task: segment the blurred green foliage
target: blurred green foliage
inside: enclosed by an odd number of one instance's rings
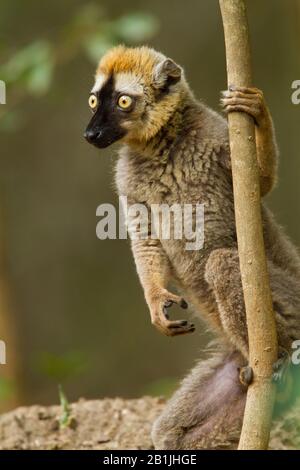
[[[9,92],[9,98],[5,114],[0,112],[0,131],[10,131],[17,130],[24,122],[24,114],[21,118],[20,111],[15,109],[27,95],[39,96],[45,94],[55,83],[55,72],[57,67],[68,63],[79,55],[84,54],[92,63],[96,63],[109,48],[120,43],[134,45],[152,38],[157,32],[159,28],[158,20],[151,14],[140,12],[129,13],[111,20],[101,5],[94,3],[88,3],[75,10],[74,15],[59,34],[56,40],[38,39],[14,52],[6,62],[0,64],[0,78],[6,82]]]
[[[47,3],[36,0],[2,0],[0,20],[0,79],[7,79],[7,104],[0,107],[1,168],[0,176],[1,208],[5,214],[2,228],[5,232],[6,250],[16,325],[20,333],[17,356],[20,365],[21,404],[57,403],[57,384],[62,383],[71,402],[81,396],[88,398],[108,396],[138,397],[145,393],[169,395],[186,372],[201,355],[209,339],[206,326],[197,320],[197,330],[194,335],[175,339],[165,338],[152,328],[128,243],[122,240],[98,241],[95,236],[96,208],[101,202],[118,203],[112,186],[115,149],[99,151],[83,141],[83,133],[90,116],[87,101],[96,63],[107,48],[119,43],[134,45],[147,43],[171,57],[184,67],[187,78],[196,96],[218,111],[219,91],[226,88],[226,70],[223,33],[217,1],[198,0],[165,2],[158,0],[95,0],[91,3],[81,0],[53,0]],[[300,0],[264,2],[249,0],[249,21],[251,29],[255,85],[263,89],[274,118],[281,154],[279,186],[269,201],[278,221],[287,228],[292,239],[300,246],[300,225],[296,215],[299,209],[299,107],[291,104],[291,83],[300,76],[300,57],[298,49],[300,30]],[[0,380],[0,396],[10,397],[13,382]]]
[[[22,88],[27,92],[33,95],[39,95],[44,93],[49,89],[53,76],[54,62],[53,51],[50,43],[44,40],[38,40],[18,51],[5,63],[0,66],[0,77],[6,82],[7,86],[17,86]]]
[[[51,11],[60,12],[59,1],[53,9],[48,6],[43,8],[34,0],[30,0],[25,11],[15,2],[7,3],[0,20],[0,79],[6,83],[7,95],[6,105],[0,107],[0,134],[14,134],[23,130],[28,123],[31,115],[28,109],[36,101],[40,105],[39,98],[44,98],[43,103],[52,101],[46,95],[59,97],[62,86],[61,80],[75,62],[86,61],[95,65],[108,49],[118,44],[137,45],[154,37],[159,29],[159,23],[155,15],[134,8],[122,14],[112,15],[109,8],[96,1],[79,3],[70,9],[66,20],[60,22],[57,17],[57,27],[49,30],[42,28],[38,33],[38,22],[35,13],[44,14],[47,22],[49,15],[49,24],[53,25],[50,19]],[[33,374],[52,385],[53,390],[58,384],[76,380],[89,370],[90,361],[80,351],[66,348],[66,353],[60,353],[38,350],[33,353],[33,359],[30,366]],[[0,402],[2,403],[11,398],[15,390],[11,380],[0,378]],[[18,40],[23,35],[20,31],[21,20],[16,20],[17,11],[24,18],[28,13],[32,21],[25,28],[29,33],[25,39]],[[2,40],[5,22],[19,24],[14,34],[9,35],[7,40]],[[61,403],[65,403],[61,387],[59,392]]]
[[[0,404],[1,404],[7,400],[10,400],[13,395],[15,391],[15,387],[12,381],[6,378],[2,377],[0,377]]]
[[[60,355],[48,352],[43,352],[39,353],[35,361],[36,367],[39,373],[43,374],[47,378],[52,380],[55,384],[63,382],[86,371],[87,367],[88,361],[84,354],[78,351],[69,351],[64,354],[60,354]]]

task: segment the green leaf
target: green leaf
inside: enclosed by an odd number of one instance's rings
[[[30,75],[27,80],[27,88],[30,93],[38,95],[47,92],[50,87],[52,79],[53,73],[53,63],[49,60],[42,63],[32,69]]]
[[[46,41],[37,41],[33,43],[17,52],[9,61],[0,67],[0,77],[8,84],[21,84],[32,94],[39,94],[44,93],[48,89],[51,82],[53,67],[53,57],[51,45]]]
[[[65,427],[69,425],[71,411],[69,403],[61,385],[58,386],[59,391],[59,395],[60,403],[62,411],[59,421],[60,425],[61,428]]]
[[[106,53],[106,51],[114,45],[114,41],[108,37],[107,37],[102,33],[96,33],[89,36],[84,42],[84,47],[89,58],[93,62],[97,63],[102,56]]]
[[[84,371],[86,364],[86,360],[84,356],[79,352],[75,351],[71,351],[62,355],[45,352],[41,354],[38,360],[38,369],[45,375],[50,378],[60,382],[70,377],[74,377]]]
[[[138,43],[138,42],[147,40],[154,36],[157,32],[159,28],[159,22],[153,15],[145,13],[133,13],[121,17],[113,22],[113,30],[116,35],[121,39],[125,41]]]

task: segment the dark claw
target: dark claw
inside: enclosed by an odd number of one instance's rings
[[[164,315],[167,320],[169,320],[169,315],[167,311],[166,307],[164,307],[163,310]]]
[[[195,328],[189,327],[190,328],[183,329],[179,329],[177,335],[183,335],[187,334],[192,333],[195,331]]]
[[[233,91],[232,92],[236,90],[236,89],[235,85],[230,85],[229,87],[229,91]]]
[[[196,330],[195,329],[194,325],[190,325],[186,330],[186,332],[191,333],[192,333]]]
[[[173,301],[170,300],[165,302],[163,308],[163,312],[167,320],[168,319],[169,321],[169,314],[167,313],[167,309],[171,307],[173,305]]]
[[[171,328],[180,329],[183,327],[187,326],[188,325],[188,321],[184,320],[180,321],[172,323],[171,323],[169,327]]]
[[[195,328],[194,324],[189,324],[189,322],[185,320],[183,320],[176,323],[177,322],[175,322],[169,326],[170,329],[181,330],[182,333],[191,332],[192,332],[196,329]],[[180,334],[180,331],[179,332]]]
[[[253,371],[252,367],[248,366],[246,366],[241,368],[239,373],[239,377],[241,384],[247,387],[253,382]]]
[[[187,309],[188,308],[188,304],[187,303],[183,298],[180,303],[180,307],[184,309]]]

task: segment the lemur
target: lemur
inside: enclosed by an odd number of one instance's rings
[[[240,434],[246,395],[246,385],[238,370],[247,370],[248,352],[247,328],[238,256],[228,130],[227,120],[195,98],[185,78],[183,69],[172,60],[148,47],[134,48],[119,46],[107,52],[100,61],[89,100],[93,115],[85,133],[88,142],[102,149],[117,141],[121,142],[115,180],[119,195],[126,196],[129,204],[142,203],[150,210],[151,204],[204,204],[204,247],[199,250],[185,250],[185,240],[155,238],[145,236],[132,239],[132,248],[137,270],[149,309],[152,323],[161,333],[171,336],[193,333],[195,326],[187,320],[170,320],[168,308],[175,304],[187,309],[187,303],[182,296],[169,291],[169,283],[173,282],[201,316],[218,339],[219,352],[196,366],[170,401],[162,415],[155,423],[152,434],[155,448],[163,449],[235,448]],[[292,342],[300,338],[300,259],[297,251],[262,202],[261,206],[265,245],[280,348],[290,352]],[[262,92],[256,88],[241,88],[234,85],[222,95],[221,103],[225,113],[243,112],[253,117],[256,130],[257,157],[260,173],[260,188],[262,198],[271,191],[276,181],[278,152],[272,119]],[[150,233],[150,222],[146,231]]]

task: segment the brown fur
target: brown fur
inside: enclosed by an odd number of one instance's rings
[[[245,390],[238,380],[237,367],[243,364],[242,358],[236,353],[226,353],[218,352],[213,354],[211,358],[201,361],[182,382],[181,386],[168,403],[164,412],[154,425],[152,432],[152,437],[157,450],[172,449],[207,449],[222,450],[236,449],[238,444],[246,398]]]
[[[152,437],[156,450],[190,450],[199,449],[222,450],[236,450],[238,446],[246,399],[246,388],[238,381],[237,367],[241,368],[243,364],[243,359],[238,353],[216,351],[208,353],[210,357],[199,362],[183,381],[179,389],[168,402],[164,411],[154,424],[152,431]],[[270,448],[276,450],[291,450],[300,448],[299,418],[300,414],[300,399],[295,397],[292,407],[284,409],[284,413],[279,407],[276,411],[271,432]]]
[[[245,392],[238,380],[237,368],[247,363],[248,351],[247,330],[237,248],[227,121],[195,99],[183,76],[164,91],[164,86],[170,82],[169,67],[157,68],[160,63],[164,65],[166,58],[151,49],[127,49],[122,46],[113,50],[100,61],[98,73],[115,74],[122,72],[135,73],[143,88],[143,102],[126,125],[129,130],[123,142],[116,170],[116,181],[119,194],[127,197],[129,203],[160,204],[186,203],[193,204],[200,202],[205,204],[205,241],[203,249],[198,251],[186,251],[185,240],[158,240],[144,239],[132,241],[132,248],[139,276],[150,312],[152,323],[162,332],[168,335],[183,334],[193,331],[192,324],[173,322],[165,316],[164,306],[172,301],[184,305],[181,297],[168,291],[170,281],[176,284],[218,337],[222,348],[226,351],[209,362],[198,366],[186,380],[154,427],[153,438],[157,448],[229,448],[235,446],[239,435],[245,399]],[[265,242],[280,345],[289,351],[293,340],[300,338],[300,261],[297,251],[276,223],[268,210],[262,205]],[[224,94],[222,102],[225,112],[243,111],[252,116],[256,123],[256,138],[262,195],[267,194],[275,184],[278,154],[272,120],[262,93],[256,89],[234,89]]]
[[[128,48],[122,45],[120,45],[109,51],[102,59],[99,64],[96,74],[96,76],[101,73],[109,76],[113,73],[116,74],[124,72],[132,72],[141,77],[146,82],[151,83],[152,79],[152,75],[155,65],[162,59],[162,55],[153,50],[146,47],[136,48]]]

